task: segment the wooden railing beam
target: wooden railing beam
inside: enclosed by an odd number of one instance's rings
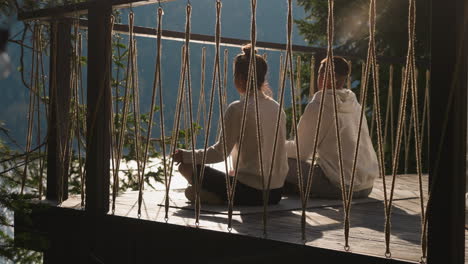
[[[18,20],[28,21],[29,20],[45,20],[50,19],[57,16],[74,16],[83,14],[87,14],[89,9],[97,0],[91,0],[84,2],[64,5],[60,5],[55,7],[44,8],[36,10],[20,11],[18,14]],[[118,9],[134,7],[158,3],[158,0],[112,0],[111,3],[113,9]],[[161,0],[160,3],[166,2],[175,1],[173,0]]]

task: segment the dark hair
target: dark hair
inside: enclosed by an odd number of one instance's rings
[[[242,46],[242,52],[235,57],[234,62],[234,76],[235,80],[239,80],[242,81],[247,82],[249,67],[250,63],[250,59],[252,48],[251,43],[246,45]],[[257,89],[261,89],[264,83],[265,83],[265,79],[268,67],[265,59],[261,56],[256,54],[255,50],[256,70],[256,82]]]
[[[337,76],[338,77],[348,77],[348,76],[350,73],[350,66],[348,61],[342,57],[340,56],[334,56],[333,59],[335,73]],[[322,62],[320,63],[324,65],[327,61],[327,58],[326,58],[321,61]],[[322,68],[324,72],[324,70],[326,69]]]

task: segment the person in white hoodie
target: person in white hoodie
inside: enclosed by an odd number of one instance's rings
[[[312,158],[322,95],[325,94],[321,127],[319,131],[316,160],[313,166],[313,174],[310,197],[334,199],[342,198],[341,179],[335,120],[333,92],[331,82],[324,83],[327,58],[320,62],[317,84],[319,89],[305,108],[304,112],[300,119],[297,129],[300,150],[299,155],[304,184],[307,180]],[[345,188],[349,191],[356,145],[358,136],[361,107],[354,93],[349,89],[343,88],[350,73],[350,65],[344,58],[336,56],[333,60],[335,73],[339,131],[341,139],[344,179],[345,177]],[[353,190],[353,198],[365,198],[371,193],[374,180],[378,174],[378,164],[377,157],[370,138],[366,119],[364,115]],[[298,187],[296,142],[287,140],[287,149],[290,168],[286,182],[286,190],[295,192],[299,191]]]
[[[242,46],[243,53],[237,55],[234,61],[234,77],[235,85],[242,98],[230,104],[224,113],[227,156],[231,155],[234,167],[239,158],[238,177],[234,199],[234,205],[263,205],[263,189],[270,189],[268,204],[276,204],[281,200],[283,187],[288,171],[288,164],[285,147],[286,135],[286,117],[284,112],[281,108],[281,114],[276,153],[274,160],[270,186],[267,185],[271,164],[276,125],[276,119],[280,107],[278,103],[268,95],[271,91],[266,81],[267,64],[262,56],[255,54],[257,82],[250,87],[258,89],[258,102],[260,121],[260,135],[263,157],[263,180],[261,175],[257,139],[257,124],[256,126],[254,91],[250,91],[248,102],[244,136],[241,150],[239,150],[240,131],[244,106],[250,60],[251,45]],[[205,165],[201,193],[201,200],[206,203],[219,204],[227,201],[226,182],[226,173]],[[192,185],[194,176],[192,162],[193,155],[192,150],[179,149],[173,156],[174,162],[180,162],[179,171],[187,180]],[[220,137],[215,144],[206,149],[206,163],[216,163],[224,161],[224,150],[220,132]],[[204,149],[196,149],[194,157],[198,172],[200,172]],[[194,201],[194,188],[190,185],[185,192],[186,196],[190,201]],[[228,179],[232,181],[234,172],[230,171]]]

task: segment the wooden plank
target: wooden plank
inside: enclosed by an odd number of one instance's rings
[[[468,1],[449,0],[447,1],[432,1],[432,10],[431,57],[432,63],[430,96],[430,137],[430,186],[433,187],[432,202],[429,207],[428,252],[428,264],[440,263],[455,264],[465,263],[465,238],[464,227],[466,160],[467,112],[467,47],[466,43],[468,32],[467,27]]]
[[[71,73],[71,21],[67,19],[60,19],[55,21],[51,25],[50,48],[51,59],[50,70],[49,95],[50,95],[49,112],[50,118],[48,126],[48,141],[47,164],[47,182],[46,199],[60,202],[68,198],[68,187],[69,153],[69,132],[70,118],[69,114],[70,109],[71,91],[70,79]]]
[[[384,214],[383,200],[368,204],[356,204],[351,207],[350,243],[353,253],[381,256],[385,253]],[[415,262],[419,261],[421,254],[420,236],[421,232],[419,198],[401,200],[394,200],[392,214],[391,251],[394,258]],[[342,208],[332,201],[329,207],[311,209],[307,211],[306,219],[307,223],[307,245],[315,247],[331,249],[342,251],[344,238],[343,229],[343,213]],[[301,212],[297,210],[287,211],[269,212],[268,217],[268,238],[275,240],[297,244],[303,244],[300,230]],[[165,208],[156,205],[164,198],[165,190],[158,191],[148,191],[144,193],[141,219],[165,223]],[[256,237],[263,237],[262,214],[248,214],[246,215],[233,215],[233,228],[231,232]],[[128,191],[117,197],[115,215],[133,218],[137,218],[137,191]],[[221,232],[227,232],[227,222],[228,216],[223,214],[202,213],[200,220],[200,229],[206,229]],[[186,226],[194,226],[195,220],[193,211],[169,208],[169,223]],[[415,183],[419,180],[415,175],[399,177],[399,192],[417,192],[418,185],[409,183]],[[73,196],[62,205],[69,208],[80,208],[80,201],[79,196]],[[381,178],[375,182],[377,192],[381,192]],[[423,185],[427,185],[427,175],[423,179]]]

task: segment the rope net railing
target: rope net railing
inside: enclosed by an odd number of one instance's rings
[[[257,81],[256,45],[257,39],[257,26],[256,22],[257,0],[251,0],[250,41],[252,51],[249,58],[249,66],[236,149],[242,149],[245,140],[248,118],[254,118],[257,150],[258,175],[262,178],[262,220],[263,236],[268,236],[270,192],[279,143],[280,125],[286,107],[290,107],[291,139],[299,143],[298,123],[306,105],[315,96],[321,96],[313,140],[310,162],[316,164],[319,145],[319,137],[323,130],[324,106],[332,99],[333,123],[327,132],[336,134],[336,148],[343,214],[344,250],[351,251],[352,245],[349,241],[352,224],[351,217],[356,173],[359,162],[360,142],[369,125],[373,146],[377,154],[379,178],[383,178],[385,227],[385,256],[391,258],[392,208],[398,174],[409,174],[409,160],[413,154],[418,182],[421,216],[421,262],[425,262],[427,242],[426,210],[423,184],[424,144],[429,139],[429,70],[417,69],[415,59],[415,39],[416,9],[415,0],[409,0],[408,35],[408,52],[405,66],[379,65],[377,56],[376,31],[376,0],[369,0],[369,37],[366,61],[353,61],[355,73],[352,80],[350,73],[344,87],[358,93],[360,107],[359,120],[351,166],[345,168],[339,117],[337,92],[334,59],[334,0],[329,0],[327,8],[327,55],[294,53],[292,40],[293,26],[292,0],[287,0],[286,50],[276,56],[268,55],[269,64],[278,58],[278,76],[269,76],[278,79],[278,88],[276,92],[278,111],[266,121],[260,111],[260,91],[254,87]],[[160,4],[156,11],[157,28],[155,68],[147,117],[142,118],[141,91],[138,63],[138,44],[134,33],[135,15],[132,10],[128,15],[129,27],[128,46],[124,53],[117,56],[127,58],[126,65],[118,66],[115,74],[120,75],[112,85],[111,126],[111,138],[112,214],[116,213],[116,199],[129,186],[121,186],[121,181],[125,154],[131,153],[136,163],[136,177],[134,189],[138,191],[137,214],[141,218],[144,195],[146,174],[152,170],[150,157],[155,149],[160,151],[159,162],[165,193],[164,206],[166,223],[170,221],[170,208],[171,182],[177,163],[170,157],[182,144],[191,151],[191,165],[193,174],[195,226],[199,226],[203,204],[201,197],[207,159],[207,152],[214,134],[221,144],[226,187],[227,227],[230,232],[233,228],[233,214],[241,157],[232,158],[227,146],[227,134],[224,114],[229,105],[230,92],[229,63],[230,55],[228,49],[221,51],[221,38],[222,4],[220,0],[215,0],[215,44],[213,49],[202,46],[199,66],[192,66],[191,26],[192,6],[188,2],[185,11],[185,40],[181,48],[178,88],[163,87],[163,8]],[[73,25],[73,54],[71,84],[72,94],[70,113],[71,123],[67,140],[70,147],[62,147],[62,157],[77,155],[77,163],[70,162],[71,169],[75,165],[81,184],[79,190],[82,207],[85,201],[84,143],[82,138],[87,134],[83,119],[85,109],[82,65],[83,35],[77,23]],[[33,53],[26,152],[32,151],[33,111],[39,113],[40,93],[38,83],[44,75],[41,69],[40,25],[35,25],[34,32]],[[301,144],[295,144],[297,186],[300,203],[302,240],[307,243],[307,216],[315,171],[312,165],[306,172],[301,165]],[[265,142],[262,122],[275,122],[273,142]],[[192,81],[192,71],[193,67],[200,67],[198,99]],[[169,111],[164,99],[168,92],[175,94],[174,111]],[[28,155],[26,155],[21,193],[25,185],[27,174]],[[168,115],[173,115],[173,123],[170,133],[165,123]],[[330,83],[331,97],[318,89]],[[381,82],[379,73],[388,71],[388,83]],[[323,79],[319,79],[317,67],[322,64],[324,58]],[[264,144],[272,144],[272,153],[263,153]],[[202,159],[197,161],[195,153],[201,145]],[[418,93],[418,80],[424,80],[424,88]],[[35,117],[40,129],[40,113]],[[248,107],[251,99],[253,103],[253,111]],[[44,193],[39,185],[39,198]],[[111,29],[116,21],[113,17],[111,23]],[[54,85],[49,93],[56,93]],[[386,178],[390,178],[391,182],[388,187]],[[38,143],[42,136],[38,130]],[[158,134],[160,138],[154,139],[153,134]],[[117,34],[108,36],[115,40]],[[387,96],[382,96],[383,86]],[[196,126],[203,127],[202,133]],[[41,162],[41,176],[44,167]],[[367,96],[372,87],[373,93]],[[208,61],[212,55],[213,63]],[[209,89],[204,88],[210,82]],[[423,104],[421,112],[419,102]]]

